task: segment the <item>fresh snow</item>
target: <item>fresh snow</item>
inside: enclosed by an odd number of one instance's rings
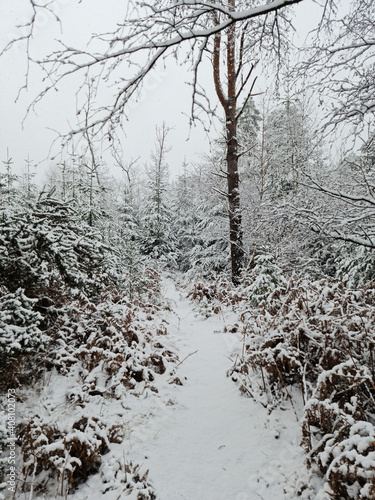
[[[174,314],[169,319],[169,333],[179,351],[180,373],[184,386],[172,386],[175,404],[159,408],[154,416],[143,426],[139,426],[132,434],[132,440],[128,444],[128,454],[136,461],[143,464],[150,472],[149,476],[159,500],[219,500],[292,499],[297,470],[304,471],[302,450],[298,446],[300,438],[300,427],[293,412],[290,408],[273,412],[270,416],[264,407],[243,396],[226,374],[232,363],[229,357],[238,338],[229,333],[223,333],[224,325],[235,318],[216,316],[205,319],[195,316],[192,304],[186,299],[179,298],[171,282],[166,282],[165,295],[174,306]]]
[[[122,444],[111,444],[110,452],[104,455],[100,470],[67,497],[73,500],[119,500],[123,498],[138,500],[140,492],[136,483],[132,492],[125,488],[122,464],[139,464],[141,475],[149,471],[148,478],[159,500],[289,500],[298,497],[299,482],[306,484],[306,471],[304,465],[304,455],[300,446],[300,425],[288,401],[270,414],[264,406],[242,395],[238,387],[226,374],[233,363],[233,351],[241,349],[241,340],[238,334],[224,333],[224,326],[236,322],[236,315],[230,311],[224,311],[207,319],[197,315],[193,304],[187,299],[181,297],[171,280],[164,280],[164,293],[173,310],[163,314],[167,323],[168,335],[160,337],[161,341],[175,350],[181,363],[173,373],[165,372],[159,381],[157,394],[147,390],[138,397],[128,394],[121,402],[115,399],[98,397],[98,406],[91,405],[92,415],[100,413],[108,422],[123,421],[125,438]],[[52,391],[56,402],[64,401],[71,381],[67,380],[63,384],[60,376],[44,387],[42,399],[48,398],[48,392]],[[177,376],[184,385],[170,383]],[[68,426],[69,416],[63,413],[60,418],[66,418]]]

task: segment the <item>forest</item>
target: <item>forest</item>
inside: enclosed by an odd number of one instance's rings
[[[1,140],[0,191],[0,390],[3,404],[0,410],[0,499],[212,500],[300,499],[371,500],[375,498],[375,50],[375,5],[372,0],[317,0],[318,22],[298,44],[293,37],[299,29],[298,13],[309,16],[310,0],[160,0],[149,3],[124,1],[116,27],[76,47],[64,39],[37,60],[33,51],[38,42],[37,16],[44,15],[63,28],[65,4],[78,9],[78,2],[24,0],[24,19],[0,50],[0,59],[19,46],[25,56],[25,87],[34,64],[45,76],[26,113],[33,113],[63,82],[72,80],[77,122],[57,134],[53,155],[40,177],[39,158],[15,165],[14,154]],[[132,124],[128,106],[141,96],[148,74],[170,63],[189,67],[191,97],[189,116],[180,117],[199,129],[202,142],[209,142],[209,151],[177,166],[170,164],[173,125],[161,120],[148,140],[152,147],[147,159],[128,155],[121,134]]]

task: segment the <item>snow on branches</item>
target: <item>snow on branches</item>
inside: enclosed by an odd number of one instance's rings
[[[155,3],[141,2],[129,2],[126,15],[110,32],[91,36],[97,48],[92,52],[87,48],[73,47],[69,41],[59,40],[58,48],[46,56],[37,58],[32,56],[32,41],[36,10],[44,8],[53,11],[55,0],[43,7],[30,1],[33,11],[30,21],[23,26],[25,34],[17,36],[5,47],[4,51],[8,50],[16,43],[26,39],[28,60],[37,63],[48,75],[49,82],[29,107],[29,111],[51,90],[57,88],[61,81],[76,74],[82,75],[82,89],[93,76],[101,75],[94,84],[97,88],[100,81],[105,80],[116,88],[111,103],[92,111],[71,133],[84,133],[92,129],[100,130],[108,126],[109,138],[113,136],[114,129],[121,123],[131,99],[136,98],[148,74],[169,55],[177,56],[179,49],[183,46],[192,64],[193,70],[193,91],[192,118],[199,118],[195,108],[203,108],[206,112],[210,108],[206,103],[205,90],[199,87],[197,74],[205,53],[210,51],[209,45],[214,37],[236,25],[243,27],[242,53],[247,40],[248,23],[252,21],[256,23],[257,39],[256,43],[262,45],[267,38],[274,50],[278,51],[281,45],[280,27],[283,22],[285,8],[304,0],[240,1],[234,6],[220,1],[203,1],[183,0],[177,1],[163,0]]]
[[[156,497],[147,479],[147,471],[132,461],[119,456],[115,445],[123,442],[125,435],[124,424],[131,399],[159,398],[159,387],[179,383],[174,375],[177,357],[166,339],[167,324],[160,314],[160,309],[168,306],[162,301],[160,290],[160,275],[152,268],[145,268],[140,278],[142,290],[130,297],[124,293],[129,276],[127,266],[121,263],[115,247],[110,248],[97,233],[78,217],[72,205],[42,194],[39,199],[27,206],[19,203],[3,211],[0,226],[0,268],[1,274],[0,307],[0,387],[3,392],[11,387],[17,404],[17,489],[17,494],[32,497],[43,492],[49,496],[66,495],[94,475],[98,475],[101,495],[115,490],[139,499],[151,500]],[[8,431],[4,425],[4,414],[0,412],[0,491],[6,486],[4,464],[7,459]],[[133,287],[138,287],[138,278],[132,276]]]
[[[373,0],[351,0],[349,7],[345,13],[345,6],[332,15],[324,16],[319,26],[313,33],[314,37],[310,46],[306,48],[307,58],[301,65],[301,74],[313,77],[316,87],[320,89],[321,97],[321,102],[328,101],[327,112],[325,126],[331,128],[339,126],[347,127],[351,123],[353,131],[363,130],[365,124],[372,121],[375,109],[375,90],[374,67],[375,58],[374,17],[375,13]]]
[[[374,386],[375,378],[374,351],[375,311],[373,307],[375,296],[373,282],[357,290],[347,289],[345,285],[329,279],[312,282],[295,278],[289,278],[267,293],[256,309],[245,311],[241,317],[244,342],[243,350],[229,373],[239,380],[244,393],[252,395],[271,409],[286,397],[292,402],[297,388],[303,396],[304,412],[302,423],[302,444],[307,454],[308,464],[325,476],[326,488],[332,498],[372,499],[375,491],[375,473],[374,423],[375,397]]]
[[[43,343],[47,340],[39,328],[42,318],[39,312],[34,310],[36,299],[31,299],[26,296],[20,287],[13,293],[7,293],[2,290],[0,301],[0,366],[3,370],[9,362],[15,359],[15,355],[26,355],[43,349]]]

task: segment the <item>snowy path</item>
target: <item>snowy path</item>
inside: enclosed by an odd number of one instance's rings
[[[223,318],[216,316],[206,319],[195,317],[192,305],[185,299],[180,299],[171,282],[167,282],[166,294],[175,304],[175,320],[168,327],[178,349],[180,360],[194,351],[199,351],[181,363],[179,377],[186,376],[183,387],[169,386],[176,397],[177,404],[158,411],[153,418],[148,420],[146,433],[141,448],[135,444],[132,451],[140,453],[138,458],[150,471],[149,477],[160,500],[251,500],[255,499],[276,500],[295,498],[291,491],[290,478],[301,466],[303,457],[297,445],[299,440],[299,427],[292,411],[273,413],[269,416],[263,407],[242,396],[235,385],[225,374],[231,363],[228,358],[234,339],[234,335],[221,333],[225,322]],[[288,422],[287,426],[279,422]]]

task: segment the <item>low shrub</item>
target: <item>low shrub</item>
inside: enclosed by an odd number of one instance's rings
[[[8,292],[3,286],[0,292],[0,368],[3,369],[14,360],[16,355],[27,355],[43,349],[46,339],[39,328],[42,318],[39,312],[35,311],[35,306],[36,300],[26,297],[23,289],[19,288],[13,293]]]
[[[358,290],[348,290],[344,284],[328,279],[312,282],[291,278],[284,284],[270,291],[255,309],[250,308],[241,315],[242,333],[244,340],[243,351],[228,374],[239,380],[244,393],[257,397],[271,409],[282,399],[289,397],[293,403],[291,387],[297,387],[302,394],[304,403],[304,415],[302,425],[302,443],[307,453],[307,462],[310,467],[316,467],[326,479],[328,491],[332,498],[373,499],[375,475],[373,443],[370,438],[374,433],[375,395],[375,307],[375,288],[371,283]]]

